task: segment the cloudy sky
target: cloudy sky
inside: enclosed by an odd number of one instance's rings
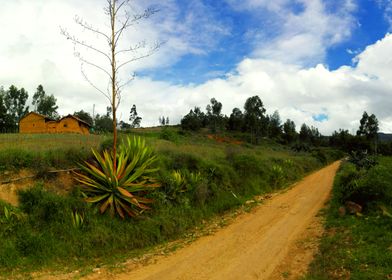
[[[381,131],[392,133],[392,37],[389,33],[392,29],[392,0],[157,0],[131,0],[130,13],[137,13],[150,6],[161,10],[157,14],[128,30],[121,43],[122,47],[133,46],[139,42],[149,44],[164,42],[158,52],[123,69],[121,78],[126,81],[134,71],[137,77],[124,89],[118,116],[127,121],[132,104],[136,104],[143,126],[157,125],[159,116],[168,116],[172,124],[176,123],[194,106],[205,107],[213,96],[223,104],[223,113],[229,115],[234,107],[242,108],[245,101],[249,96],[259,95],[269,114],[278,109],[283,120],[289,118],[295,121],[298,129],[302,123],[317,126],[324,135],[340,128],[348,129],[355,134],[363,111],[376,114],[380,122]],[[104,42],[79,27],[73,19],[77,16],[102,31],[108,30],[108,21],[103,10],[106,0],[0,0],[0,86],[7,88],[12,84],[26,89],[31,97],[40,83],[48,93],[56,96],[59,107],[59,113],[64,115],[82,109],[91,113],[95,104],[95,113],[105,113],[107,104],[105,97],[89,85],[82,75],[80,61],[75,57],[73,44],[60,34],[60,26],[81,39],[105,50]],[[86,66],[85,70],[92,82],[103,90],[107,89],[107,81],[99,72]],[[94,54],[80,48],[75,50],[89,60],[106,67],[107,62]]]

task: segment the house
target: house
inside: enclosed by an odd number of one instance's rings
[[[20,119],[19,124],[19,132],[22,133],[47,133],[48,131],[48,124],[49,122],[53,122],[55,121],[48,117],[34,112],[30,112]]]
[[[86,122],[72,115],[67,115],[59,120],[57,126],[57,133],[71,133],[88,134],[91,126]]]
[[[56,121],[48,117],[34,112],[31,112],[22,117],[19,123],[19,132],[22,133],[68,133],[89,134],[90,125],[86,122],[72,115],[68,115]]]

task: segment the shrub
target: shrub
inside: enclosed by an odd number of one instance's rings
[[[376,166],[369,169],[370,170],[362,169],[358,170],[355,165],[349,163],[344,165],[336,180],[335,195],[335,199],[341,204],[347,201],[353,201],[362,205],[368,206],[374,203],[380,202],[385,203],[388,205],[392,205],[392,175],[389,168],[385,166]]]
[[[312,156],[314,157],[324,165],[328,163],[328,159],[326,154],[323,150],[319,149],[314,149],[316,150],[312,151]]]
[[[171,129],[167,127],[163,127],[160,133],[159,138],[162,139],[169,141],[176,142],[178,141],[178,136],[176,132]]]
[[[375,157],[370,156],[365,152],[358,151],[358,152],[353,151],[350,155],[349,160],[349,161],[355,165],[357,169],[362,169],[362,168],[367,170],[374,166],[378,164],[378,163]]]
[[[65,199],[60,196],[45,190],[42,184],[38,184],[31,188],[18,192],[20,205],[19,208],[25,213],[35,220],[40,222],[33,225],[36,227],[45,227],[45,224],[57,223],[65,225],[65,224],[69,224],[69,209],[79,210],[80,212],[84,211],[85,207],[83,203],[78,199],[74,198]]]
[[[285,180],[285,175],[283,170],[281,166],[277,165],[273,165],[271,169],[270,179],[270,183],[273,188],[281,187]]]
[[[259,162],[257,158],[253,155],[239,154],[241,155],[234,155],[232,158],[232,163],[234,168],[240,176],[246,177],[254,175],[262,175],[263,171],[262,167]]]

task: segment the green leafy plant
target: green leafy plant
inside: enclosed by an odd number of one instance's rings
[[[285,175],[283,170],[281,166],[277,165],[273,165],[271,170],[270,181],[271,185],[275,188],[278,187],[283,183],[285,179]]]
[[[179,196],[183,193],[187,191],[187,182],[185,176],[181,173],[182,172],[177,170],[173,170],[166,181],[166,191],[167,197],[171,200],[177,200]]]
[[[93,150],[93,154],[95,159],[92,163],[86,161],[79,165],[82,172],[75,172],[75,179],[83,185],[82,191],[86,196],[85,200],[91,203],[95,203],[99,205],[100,212],[103,213],[108,209],[113,216],[116,212],[122,219],[127,215],[133,217],[150,208],[146,204],[154,202],[150,199],[143,197],[145,192],[156,188],[160,186],[152,176],[150,175],[158,170],[152,166],[157,159],[152,150],[146,146],[145,141],[138,137],[129,138],[120,145],[115,159],[113,153],[106,150],[101,154]],[[116,159],[116,169],[114,169],[114,162]]]
[[[163,190],[166,195],[166,198],[172,201],[181,202],[182,194],[187,193],[194,189],[195,185],[196,187],[202,179],[200,172],[194,173],[187,170],[179,171],[181,170],[173,170],[172,172],[163,178],[163,186],[164,186]]]
[[[77,211],[72,211],[71,214],[72,224],[74,227],[75,228],[81,228],[83,226],[84,222],[84,218],[83,214],[81,214]]]
[[[378,163],[375,157],[369,156],[367,153],[367,152],[358,151],[358,152],[353,151],[350,155],[349,160],[349,162],[353,163],[356,166],[357,170],[363,169],[368,170],[372,167],[377,165]]]
[[[10,222],[14,220],[14,219],[19,220],[23,217],[22,216],[21,213],[19,213],[9,206],[4,205],[3,208],[3,218],[6,222]]]

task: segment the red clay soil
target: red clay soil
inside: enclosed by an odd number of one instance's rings
[[[103,269],[86,277],[86,279],[129,279],[136,280],[147,279],[166,280],[182,279],[186,280],[199,279],[297,279],[305,272],[314,252],[317,248],[317,239],[323,230],[317,214],[329,198],[333,183],[334,177],[340,163],[337,162],[309,176],[284,193],[275,196],[260,206],[254,208],[252,212],[237,217],[233,223],[209,236],[202,237],[186,247],[180,249],[167,256],[159,256],[150,260],[149,264],[133,261],[128,262],[122,272],[112,272],[107,269]]]
[[[244,144],[242,143],[244,142],[237,140],[227,137],[220,136],[216,135],[208,134],[207,137],[208,138],[212,140],[214,140],[219,143],[226,143],[238,145]]]

